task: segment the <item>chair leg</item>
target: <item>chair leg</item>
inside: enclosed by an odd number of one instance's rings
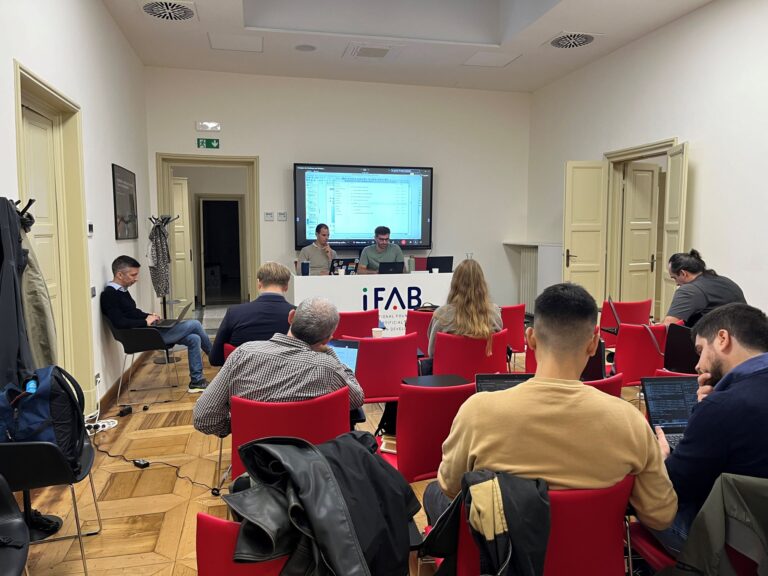
[[[84,575],[87,576],[88,574],[87,564],[83,540],[83,536],[80,523],[79,513],[76,500],[76,495],[74,485],[70,485],[70,491],[72,496],[74,515],[75,513],[75,521],[77,532],[77,537],[79,544],[84,571]]]
[[[119,406],[120,400],[121,392],[123,377],[125,370],[125,365],[128,354],[124,354],[123,364],[122,365],[122,369],[120,377],[117,398],[116,402]]]
[[[92,536],[101,533],[103,527],[96,492],[92,474],[89,470],[88,476],[92,494],[93,498],[96,515],[97,516],[98,528],[96,531],[91,531],[84,534],[87,536]]]
[[[625,537],[626,541],[627,555],[627,564],[628,572],[629,576],[633,576],[634,572],[632,555],[630,531],[629,520],[630,519],[625,516],[624,520],[626,536]]]
[[[217,483],[215,489],[220,492],[231,472],[231,464],[223,474],[222,473],[223,442],[224,438],[225,437],[220,437],[219,450],[217,465],[215,475],[215,479],[217,479]]]

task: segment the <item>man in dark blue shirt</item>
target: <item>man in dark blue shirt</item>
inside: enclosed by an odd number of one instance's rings
[[[697,368],[699,375],[699,402],[693,411],[683,437],[672,453],[660,427],[656,431],[662,452],[666,455],[666,468],[678,496],[679,508],[673,527],[655,534],[669,551],[676,555],[686,540],[691,524],[720,474],[729,473],[768,479],[768,352],[768,319],[762,311],[745,304],[734,303],[719,307],[702,318],[693,329],[696,348],[701,356]]]
[[[285,300],[285,293],[287,292],[291,276],[290,269],[276,262],[267,262],[258,269],[257,276],[260,295],[256,300],[229,308],[218,330],[209,358],[211,365],[218,366],[224,365],[224,344],[228,343],[236,347],[246,342],[270,340],[275,333],[287,334],[289,328],[288,313],[296,307]]]

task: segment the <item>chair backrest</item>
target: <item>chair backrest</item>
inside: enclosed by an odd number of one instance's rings
[[[226,361],[230,354],[235,351],[237,347],[229,343],[224,343],[223,346],[223,352],[224,360]]]
[[[642,301],[624,302],[612,301],[614,308],[621,324],[649,324],[652,303],[652,299]],[[600,317],[600,328],[617,328],[618,324],[609,304],[607,299],[603,304]],[[601,330],[601,337],[604,339],[606,347],[613,348],[617,346],[617,335]]]
[[[519,305],[501,306],[501,315],[503,326],[507,331],[507,345],[511,348],[513,352],[522,352],[526,349],[525,332],[525,304],[517,304]]]
[[[531,347],[526,347],[525,358],[525,373],[535,373],[537,368],[537,363],[535,355],[535,351]]]
[[[626,324],[621,324],[619,331],[614,359],[614,373],[624,373],[624,386],[638,385],[642,377],[653,376],[656,370],[663,367],[663,354],[659,354],[659,349],[663,351],[666,339],[666,326],[662,324],[649,326]]]
[[[676,324],[669,324],[667,331],[667,336],[664,351],[664,366],[667,370],[688,373],[693,373],[699,360],[699,355],[696,351],[694,343],[691,336],[691,329],[687,327]]]
[[[70,464],[58,446],[48,442],[6,442],[0,444],[0,475],[4,477],[12,491],[17,491],[72,484],[78,481]],[[85,475],[90,469],[91,463],[85,463],[81,475]],[[90,443],[86,438],[85,448],[92,450]]]
[[[461,385],[440,387],[414,386],[401,384],[397,416],[397,469],[409,483],[435,477],[442,458],[442,445],[449,433],[455,416],[460,407],[475,391],[474,383]],[[425,422],[425,414],[429,414],[429,419]]]
[[[353,338],[345,335],[345,339],[355,339],[358,343],[358,353],[355,374],[356,378],[363,389],[366,403],[396,401],[399,396],[401,383],[403,378],[418,376],[417,344],[418,334],[412,333],[401,336],[382,338]]]
[[[623,576],[625,572],[624,559],[624,519],[629,498],[634,482],[634,476],[628,476],[615,485],[604,489],[582,490],[553,490],[549,492],[551,525],[544,572],[545,576],[572,574],[574,567],[578,567],[578,572],[592,576]]]
[[[372,334],[372,329],[379,327],[379,314],[378,309],[371,309],[371,310],[355,312],[339,312],[340,321],[333,335],[333,339],[338,339],[345,335],[360,337],[370,337]]]
[[[698,376],[698,373],[691,373],[673,372],[662,368],[656,370],[653,377],[683,377]]]
[[[235,563],[233,557],[240,528],[240,524],[203,513],[197,513],[196,552],[198,576],[278,576],[288,559],[287,555],[270,561],[255,563]]]
[[[434,311],[418,311],[409,309],[407,312],[405,327],[406,334],[414,333],[418,334],[417,345],[424,355],[428,354],[429,334],[429,326],[433,316]]]
[[[436,337],[433,364],[433,374],[454,374],[462,376],[468,380],[474,381],[475,374],[484,373],[509,372],[506,360],[507,335],[505,329],[492,335],[492,352],[490,356],[486,355],[486,347],[487,343],[485,339],[478,339],[444,333],[438,333]]]
[[[423,257],[413,256],[414,266],[414,271],[427,271],[427,257]]]
[[[570,574],[583,574],[591,576],[621,576],[625,575],[624,560],[624,518],[628,501],[634,482],[634,476],[628,476],[615,485],[604,489],[580,490],[550,490],[550,531],[543,576],[560,576]],[[465,520],[465,514],[462,514],[458,543],[457,576],[477,576],[479,572],[479,555]]]
[[[584,384],[592,386],[605,393],[617,397],[621,397],[621,393],[623,378],[623,374],[620,373],[613,376],[599,380],[585,381]]]
[[[260,402],[232,396],[231,402],[232,452],[232,478],[237,477],[245,471],[237,449],[241,445],[252,440],[273,436],[288,436],[302,438],[314,444],[319,444],[349,431],[349,389],[345,387],[328,394],[304,401],[288,402]]]

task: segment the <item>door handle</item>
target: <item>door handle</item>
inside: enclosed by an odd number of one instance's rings
[[[193,260],[192,255],[192,251],[190,248],[190,261],[192,261]]]
[[[655,254],[652,254],[650,260],[651,268],[650,270],[652,274],[655,270],[655,265],[656,259]]]
[[[577,258],[577,256],[573,254],[571,254],[569,249],[566,249],[566,267],[568,268],[570,265],[570,259],[575,258]]]

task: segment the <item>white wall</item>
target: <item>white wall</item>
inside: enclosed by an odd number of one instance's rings
[[[261,260],[279,260],[290,266],[295,256],[291,218],[293,214],[292,169],[294,162],[433,166],[435,170],[434,189],[434,255],[454,255],[456,262],[471,251],[486,271],[494,298],[500,303],[517,302],[517,281],[501,241],[524,238],[527,190],[529,95],[525,94],[244,75],[148,68],[146,74],[148,136],[150,173],[154,173],[155,153],[197,153],[195,120],[222,121],[221,151],[203,151],[223,155],[259,156],[260,212],[289,210],[289,222],[261,222]],[[149,183],[155,198],[156,181]]]
[[[149,211],[145,117],[142,66],[101,2],[97,0],[36,0],[32,2],[3,2],[2,29],[0,36],[0,195],[18,199],[15,110],[13,59],[80,106],[82,111],[83,158],[87,216],[95,225],[95,233],[89,244],[91,282],[99,292],[111,275],[109,268],[114,257],[123,253],[143,258]],[[114,241],[111,167],[113,162],[137,173],[138,211],[142,225],[139,241]],[[97,296],[92,302],[95,372],[101,372],[104,383],[112,383],[119,375],[121,354],[117,345],[102,326]],[[137,293],[140,305],[151,302],[148,277]],[[92,382],[80,382],[86,388]]]
[[[768,296],[764,289],[768,276],[762,249],[768,242],[766,222],[765,180],[758,169],[765,164],[765,136],[768,132],[768,107],[764,96],[768,91],[768,69],[765,65],[764,25],[768,20],[768,3],[763,0],[718,0],[682,18],[588,66],[532,94],[528,216],[529,240],[562,240],[562,214],[565,161],[600,159],[605,152],[675,136],[689,143],[688,233],[687,247],[699,248],[709,266],[739,282],[749,302],[764,309],[768,308]]]

